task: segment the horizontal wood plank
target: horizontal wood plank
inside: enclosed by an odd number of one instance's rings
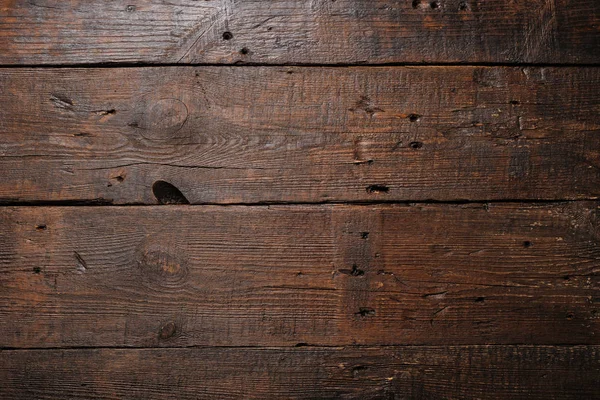
[[[83,69],[0,69],[0,173],[0,201],[5,203],[36,201],[91,201],[116,204],[154,204],[164,200],[152,190],[155,183],[164,181],[175,186],[190,203],[324,202],[418,200],[595,199],[600,195],[600,68],[379,67],[375,68],[175,67],[165,68]]]
[[[73,399],[256,399],[275,398],[298,399],[401,399],[421,400],[444,399],[600,399],[600,388],[597,383],[600,372],[600,349],[596,346],[557,347],[505,346],[431,347],[407,347],[377,348],[262,348],[128,349],[0,351],[0,396],[4,399],[64,399],[66,395]]]
[[[526,3],[507,0],[371,0],[367,1],[345,0],[330,1],[260,0],[251,1],[217,0],[206,1],[180,0],[165,2],[161,0],[112,1],[4,0],[0,3],[0,64],[64,64],[117,62],[172,63],[387,63],[410,62],[594,63],[600,62],[600,9],[594,1],[532,0]]]
[[[2,207],[0,211],[0,347],[11,348],[93,346],[171,347],[205,345],[243,346],[383,344],[599,344],[600,264],[599,203],[576,202],[550,205],[523,204],[315,206],[24,207]]]

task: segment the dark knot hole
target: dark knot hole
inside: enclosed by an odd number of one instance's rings
[[[163,181],[157,181],[153,184],[152,189],[153,193],[157,200],[159,204],[191,204],[178,188],[171,184],[167,182]]]

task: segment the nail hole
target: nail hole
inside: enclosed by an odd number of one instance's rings
[[[352,269],[342,269],[338,270],[338,272],[346,275],[357,276],[363,276],[365,272],[363,270],[359,269],[357,265],[355,264],[353,264]]]
[[[466,2],[462,1],[459,4],[459,10],[462,11],[468,10],[468,4]]]
[[[408,145],[413,149],[419,149],[423,147],[423,143],[422,142],[414,141],[416,142],[412,142]]]
[[[126,11],[128,12],[132,12],[136,11],[136,6],[134,5],[129,5],[126,7]]]
[[[34,274],[40,274],[41,272],[41,268],[39,267],[33,267],[33,270]]]
[[[360,307],[358,312],[354,313],[357,315],[359,315],[363,317],[370,316],[372,316],[376,314],[375,310],[371,308],[361,307]]]
[[[242,55],[246,55],[250,53],[248,52],[250,52],[248,48],[245,47],[241,49],[240,52]]]
[[[180,190],[173,185],[167,182],[163,181],[157,181],[153,184],[152,189],[153,193],[159,204],[190,204],[186,197],[182,194]]]
[[[48,227],[44,224],[38,224],[40,225],[36,225],[36,230],[40,231],[42,230],[46,230],[47,228]]]
[[[413,0],[412,3],[412,7],[413,9],[417,9],[418,8],[420,4],[420,0]]]
[[[563,275],[563,280],[567,281],[570,280],[570,276],[566,275],[564,277]]]
[[[408,120],[409,118],[410,122],[415,122],[419,121],[421,116],[413,113],[408,115]]]
[[[518,105],[521,103],[517,100],[512,100],[511,99],[510,104],[514,105]]]
[[[118,175],[115,179],[119,182],[123,182],[125,179],[125,177],[121,175]]]
[[[353,264],[351,272],[352,277],[353,276],[362,276],[364,275],[364,271],[358,268],[359,267],[355,264]]]
[[[232,33],[228,31],[224,32],[222,36],[224,40],[228,40],[227,41],[232,39],[233,37]]]
[[[436,9],[440,7],[440,6],[439,2],[435,1],[434,1],[430,3],[430,8],[432,9]]]
[[[385,193],[389,192],[389,187],[385,185],[371,185],[367,187],[366,190],[369,193]]]
[[[369,236],[369,232],[361,232],[361,238],[366,240],[366,238],[367,240]]]
[[[485,300],[485,298],[483,297],[477,297],[475,300],[475,302],[484,302]]]
[[[523,243],[523,247],[528,248],[532,246],[533,245],[532,242],[527,240],[528,241],[524,241]]]
[[[570,312],[566,314],[566,319],[568,320],[572,320],[575,316],[572,312]]]

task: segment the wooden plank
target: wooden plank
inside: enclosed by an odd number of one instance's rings
[[[190,203],[227,203],[424,200],[557,199],[596,199],[600,194],[600,68],[381,67],[377,68],[177,67],[167,68],[83,69],[0,69],[0,173],[0,199],[5,202],[50,201],[90,201],[119,204],[156,204],[152,188],[156,181],[165,181],[177,187]]]
[[[480,399],[599,399],[600,349],[596,346],[555,347],[506,346],[419,347],[406,346],[381,348],[202,348],[176,349],[126,349],[0,351],[0,394],[3,399],[123,399],[255,399],[276,398],[299,399]]]
[[[391,1],[321,0],[315,1],[273,0],[251,1],[217,0],[206,1],[180,0],[166,2],[158,0],[112,1],[108,4],[99,0],[81,2],[52,0],[3,0],[0,4],[0,64],[64,64],[118,62],[171,63],[387,63],[410,62],[595,63],[600,62],[600,9],[594,1],[576,2],[565,0],[534,0],[524,3],[507,0],[421,0]]]
[[[243,346],[383,344],[599,344],[600,250],[597,203],[576,202],[563,204],[318,206],[92,207],[1,207],[0,258],[0,347],[17,348],[79,346],[185,346],[206,345]]]

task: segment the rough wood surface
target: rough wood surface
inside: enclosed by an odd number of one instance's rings
[[[600,62],[600,8],[595,1],[537,0],[518,2],[510,0],[361,0],[323,0],[307,1],[285,0],[213,0],[209,1],[179,0],[172,1],[154,0],[119,1],[1,0],[0,5],[0,64],[63,64],[117,62],[174,63],[370,63],[413,62],[594,63]]]
[[[600,399],[600,9],[598,1],[515,0],[0,0],[0,399],[470,399]]]
[[[598,380],[600,373],[600,349],[596,346],[557,347],[505,346],[422,347],[406,347],[374,348],[213,348],[118,350],[114,349],[70,350],[0,351],[0,396],[4,399],[63,399],[67,396],[76,399],[276,399],[399,399],[422,400],[445,399],[575,399],[600,399]]]
[[[190,203],[321,202],[336,201],[547,199],[594,199],[600,195],[600,68],[379,67],[327,68],[238,67],[86,69],[0,69],[0,173],[0,200],[6,202],[49,201],[92,201],[115,204],[164,202],[153,193],[154,182],[164,181],[175,186]]]
[[[255,345],[440,344],[599,344],[600,250],[597,203],[578,202],[552,205],[518,204],[331,206],[249,206],[55,207],[1,207],[0,256],[0,347],[127,346]]]

